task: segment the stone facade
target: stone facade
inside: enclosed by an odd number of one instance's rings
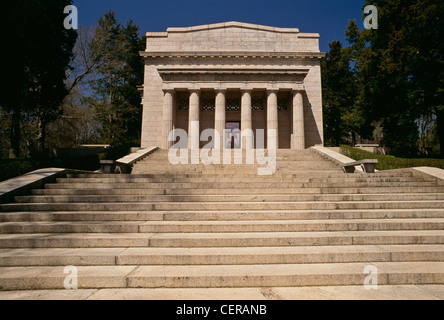
[[[301,149],[323,144],[322,97],[320,59],[325,55],[319,51],[319,34],[300,33],[298,29],[277,28],[234,22],[184,28],[169,28],[166,32],[146,33],[147,47],[141,54],[145,60],[145,81],[143,89],[143,114],[142,147],[153,146],[168,148],[174,143],[167,140],[170,131],[175,128],[191,132],[191,123],[197,123],[196,133],[190,134],[189,146],[201,147],[207,143],[199,142],[199,133],[208,128],[216,128],[221,134],[226,127],[227,122],[239,122],[240,130],[252,129],[255,134],[257,129],[263,129],[266,136],[269,129],[276,129],[278,145],[281,149]]]

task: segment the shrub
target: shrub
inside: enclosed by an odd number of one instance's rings
[[[95,154],[90,156],[75,158],[58,158],[50,159],[52,158],[42,159],[0,159],[0,181],[2,181],[16,177],[41,168],[63,168],[90,171],[94,171],[100,168],[98,155]]]
[[[100,168],[99,160],[116,160],[130,153],[130,147],[126,146],[117,147],[111,148],[102,153],[90,155],[89,156],[65,158],[49,158],[27,159],[0,159],[0,181],[2,181],[19,176],[38,169],[45,168],[61,168],[90,171],[94,171]]]
[[[98,155],[100,160],[116,160],[125,156],[129,154],[130,152],[130,147],[126,146],[120,146],[118,147],[114,147],[105,151],[106,152],[100,153]]]
[[[406,168],[417,167],[435,167],[439,168],[444,169],[444,159],[426,159],[404,158],[400,158],[392,156],[377,155],[367,151],[352,147],[348,146],[341,146],[340,151],[343,154],[357,161],[365,159],[378,159],[378,163],[376,168],[379,170],[386,170]]]
[[[14,177],[19,176],[34,170],[34,165],[31,160],[23,159],[0,159],[0,182]]]

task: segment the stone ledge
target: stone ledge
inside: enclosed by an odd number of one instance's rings
[[[339,165],[355,162],[355,160],[348,157],[332,150],[324,147],[322,146],[314,146],[310,148],[322,156],[338,164]],[[355,170],[361,173],[363,172],[362,168],[359,166],[355,166]]]
[[[317,51],[309,52],[270,52],[248,51],[234,51],[236,52],[228,51],[191,51],[193,52],[185,51],[177,51],[173,52],[169,51],[142,51],[138,53],[145,58],[165,58],[182,57],[211,58],[237,58],[250,59],[251,57],[256,58],[315,58],[319,59],[325,57],[325,53]]]
[[[69,173],[74,173],[85,172],[85,171],[57,168],[45,168],[43,169],[36,170],[21,176],[4,181],[0,183],[0,204],[3,203],[13,202],[15,196],[26,194],[29,190],[38,188],[42,188],[44,184],[53,181],[57,178],[65,177]]]
[[[271,300],[275,299],[282,300],[347,300],[437,300],[444,299],[444,285],[400,285],[386,286],[380,285],[377,290],[365,290],[364,286],[295,287],[253,288],[210,288],[198,289],[194,288],[184,289],[171,289],[167,288],[149,289],[103,289],[53,290],[8,291],[0,292],[0,300],[7,300],[131,300],[255,300]]]
[[[436,179],[438,183],[438,185],[444,185],[444,170],[443,170],[439,168],[431,167],[415,167],[417,168],[412,168],[414,174],[418,174],[424,176],[432,177]]]
[[[274,74],[307,75],[311,69],[307,68],[292,68],[284,67],[266,68],[262,68],[258,69],[257,67],[244,68],[230,67],[216,67],[212,68],[188,67],[179,68],[175,67],[160,67],[157,69],[160,74],[231,74],[269,74],[276,75]]]
[[[143,148],[134,153],[132,153],[122,158],[117,160],[116,163],[120,168],[121,172],[125,174],[131,173],[132,169],[132,166],[137,162],[143,159],[147,156],[156,151],[160,148],[156,147],[146,147],[148,148]]]
[[[149,148],[145,148],[141,149],[134,153],[132,153],[116,161],[119,164],[129,165],[133,165],[136,162],[141,160],[148,155],[158,150],[160,148],[156,147],[147,147]]]

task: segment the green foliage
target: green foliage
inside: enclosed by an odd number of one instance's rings
[[[41,168],[53,168],[51,167],[90,171],[94,171],[100,168],[99,160],[116,160],[125,156],[130,153],[130,147],[126,146],[120,146],[108,149],[104,152],[87,156],[64,158],[46,158],[24,159],[0,159],[0,181],[5,180],[19,176]]]
[[[439,0],[412,0],[408,1],[388,0],[374,0],[364,3],[377,5],[379,14],[379,29],[361,33],[361,37],[370,44],[367,52],[359,59],[362,74],[366,80],[364,98],[373,114],[381,119],[385,138],[383,142],[398,154],[405,155],[417,155],[419,146],[419,136],[418,119],[422,116],[427,116],[432,113],[438,117],[438,110],[444,103],[443,91],[444,87],[444,36],[443,32],[444,2]],[[444,145],[444,137],[440,137],[441,145]]]
[[[82,170],[90,171],[94,171],[100,168],[99,159],[99,155],[90,155],[92,156],[80,157],[74,157],[63,159],[0,159],[0,181],[2,181],[19,176],[38,169],[45,168],[62,168]]]
[[[46,124],[60,117],[59,107],[68,92],[64,84],[66,71],[69,67],[72,57],[72,50],[76,40],[77,34],[75,30],[66,30],[63,26],[63,22],[66,17],[63,11],[65,6],[72,4],[72,0],[16,0],[0,2],[0,12],[5,13],[0,21],[0,34],[2,41],[6,46],[2,53],[2,77],[7,80],[2,82],[2,93],[0,97],[0,106],[12,114],[11,142],[10,144],[16,156],[20,156],[21,128],[21,122],[25,116],[38,122],[40,130],[39,136],[40,148],[43,148]]]
[[[113,12],[108,12],[100,19],[95,27],[87,28],[80,26],[78,31],[64,29],[63,22],[67,15],[63,13],[65,5],[72,4],[72,0],[19,0],[0,2],[0,11],[9,13],[0,21],[0,31],[3,41],[7,43],[8,50],[3,50],[2,67],[2,75],[9,80],[3,84],[0,99],[0,157],[17,156],[34,158],[43,156],[47,148],[73,148],[83,144],[109,144],[113,146],[140,145],[142,109],[141,102],[141,93],[136,88],[143,83],[144,63],[138,52],[144,50],[144,42],[139,33],[139,27],[131,21],[123,25],[117,21]],[[39,29],[38,36],[31,31]]]
[[[444,149],[444,0],[367,0],[362,6],[375,5],[378,9],[379,30],[360,30],[355,21],[350,21],[345,35],[350,46],[339,51],[336,41],[330,44],[331,49],[325,60],[323,73],[325,104],[326,142],[346,139],[349,133],[357,132],[360,136],[369,137],[371,133],[371,125],[379,124],[382,129],[382,140],[377,142],[388,147],[397,155],[410,157],[435,152],[436,147],[429,145],[433,142],[441,146],[441,155]],[[352,103],[343,97],[349,97],[350,87],[355,87]],[[338,131],[333,136],[331,127],[335,125]],[[348,71],[343,61],[350,61]],[[337,56],[337,62],[330,57]],[[335,82],[342,85],[335,87]],[[331,107],[336,111],[331,114]],[[338,94],[336,90],[344,91]]]
[[[98,154],[99,159],[102,160],[116,160],[121,158],[129,154],[130,152],[130,147],[126,146],[119,146],[107,150],[107,151]]]
[[[444,169],[444,159],[424,159],[404,158],[400,158],[393,156],[376,155],[376,154],[367,151],[352,147],[348,146],[341,146],[340,151],[343,154],[355,160],[372,159],[378,159],[377,170],[386,170],[406,168],[419,167],[427,166],[430,167],[435,167],[439,168]]]
[[[143,61],[138,53],[143,50],[143,42],[139,34],[139,28],[130,21],[124,26],[116,20],[115,13],[110,11],[105,14],[99,21],[95,33],[95,37],[90,46],[90,54],[93,61],[97,64],[95,80],[91,82],[93,96],[87,100],[92,107],[96,120],[102,124],[101,137],[101,143],[109,143],[115,146],[125,145],[130,141],[140,138],[142,110],[141,103],[141,94],[136,87],[143,82]]]
[[[0,159],[0,181],[2,181],[22,175],[27,173],[33,171],[35,167],[31,160],[21,159]]]
[[[362,123],[361,116],[356,104],[357,94],[356,80],[350,66],[350,61],[349,51],[344,50],[340,42],[336,41],[330,43],[330,52],[327,53],[325,58],[322,62],[322,69],[324,109],[325,137],[327,144],[334,145],[338,145],[343,142],[348,133],[358,131]]]

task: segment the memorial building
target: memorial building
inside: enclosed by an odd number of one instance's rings
[[[182,28],[168,28],[166,32],[150,32],[146,34],[146,50],[141,54],[145,62],[145,74],[143,90],[143,102],[142,147],[155,146],[165,149],[170,148],[175,142],[167,140],[172,129],[183,129],[188,133],[189,147],[204,147],[208,142],[200,141],[200,134],[206,129],[216,129],[223,139],[223,130],[252,130],[254,134],[262,129],[267,142],[267,132],[274,129],[278,149],[303,149],[323,144],[322,98],[320,59],[326,55],[319,50],[319,33],[302,33],[296,28],[281,28],[234,22],[214,24]],[[253,139],[252,148],[256,147],[257,141]],[[237,139],[234,147],[240,147]],[[192,125],[196,126],[195,130],[191,130]]]

